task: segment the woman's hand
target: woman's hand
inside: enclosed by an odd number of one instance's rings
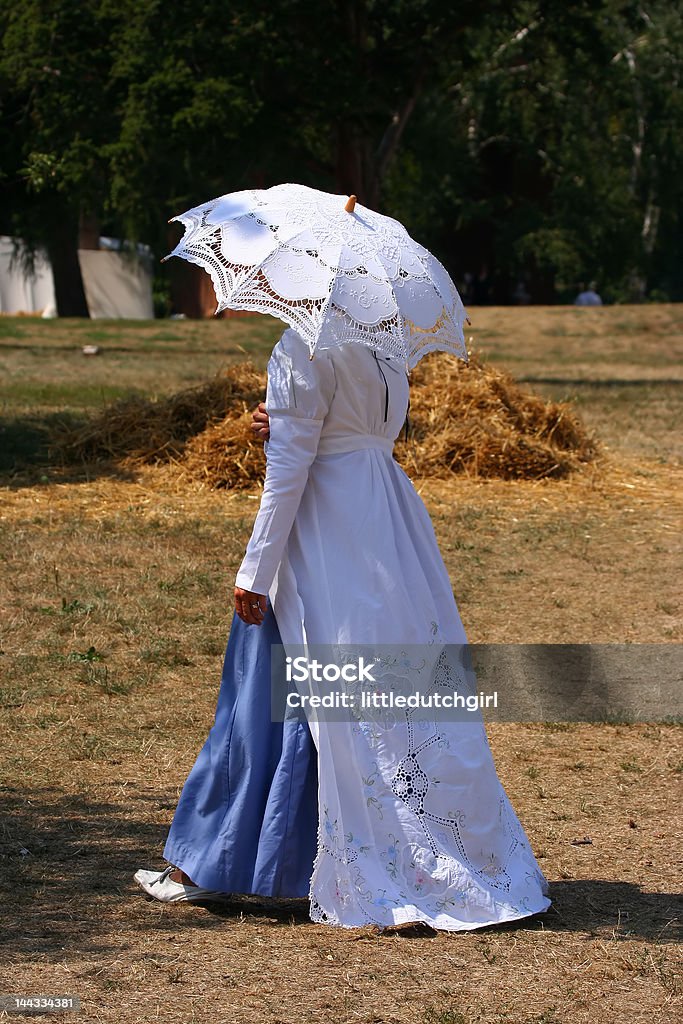
[[[269,417],[264,402],[260,402],[258,406],[252,413],[252,421],[251,428],[262,440],[267,441],[269,438]]]
[[[267,596],[236,587],[234,588],[235,608],[238,616],[247,624],[254,624],[261,625],[266,611]]]

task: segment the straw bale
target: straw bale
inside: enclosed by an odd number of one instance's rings
[[[432,354],[424,358],[411,373],[410,437],[397,440],[395,456],[408,472],[441,480],[456,474],[509,479],[535,479],[565,476],[600,453],[597,441],[588,434],[569,403],[550,402],[521,388],[509,374],[485,364],[472,352],[469,365],[451,356]],[[53,450],[65,461],[111,460],[124,465],[175,462],[185,476],[210,488],[250,489],[262,482],[265,470],[263,446],[250,429],[250,412],[265,395],[266,376],[247,361],[233,366],[207,383],[161,400],[130,399],[118,402],[83,427],[65,429],[54,439]]]

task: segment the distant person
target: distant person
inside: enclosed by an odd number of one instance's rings
[[[518,305],[528,305],[531,301],[531,295],[527,289],[525,281],[523,279],[519,279],[516,284],[512,294],[513,302]]]
[[[484,305],[488,304],[490,300],[491,280],[487,266],[484,263],[473,283],[473,292],[472,296],[473,304],[478,305]]]
[[[463,278],[460,286],[461,296],[465,305],[472,302],[474,291],[474,273],[467,271],[463,274]]]
[[[596,290],[596,284],[591,281],[587,289],[583,289],[583,286],[580,286],[582,289],[574,300],[574,304],[578,306],[602,306],[603,304],[602,299]]]

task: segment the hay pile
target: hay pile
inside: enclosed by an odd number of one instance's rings
[[[236,420],[242,417],[264,398],[265,375],[247,361],[231,367],[204,385],[182,391],[162,400],[150,400],[136,397],[121,400],[111,405],[85,425],[74,429],[66,427],[53,434],[51,451],[66,462],[88,462],[108,460],[129,465],[167,462],[182,458],[190,441],[198,437],[212,425],[225,419]]]
[[[211,424],[207,429],[193,438],[187,446],[182,465],[190,479],[204,483],[211,489],[249,489],[262,482],[266,466],[263,442],[257,438],[250,428],[251,420],[251,411],[236,417],[229,415],[219,422]],[[265,377],[262,391],[250,409],[263,399]]]
[[[396,458],[410,474],[441,479],[457,473],[486,477],[538,479],[563,476],[596,457],[598,448],[568,404],[545,401],[519,387],[510,375],[482,363],[475,353],[468,364],[442,354],[433,354],[422,359],[411,375],[410,433],[407,442],[402,434],[395,447]],[[251,410],[264,398],[266,377],[249,362],[237,364],[206,384],[156,402],[136,398],[116,403],[84,427],[74,430],[64,429],[51,448],[66,461],[110,460],[126,466],[174,461],[189,478],[213,488],[249,489],[262,481],[265,469],[263,446],[250,430]]]
[[[534,479],[563,476],[597,456],[597,443],[587,432],[569,404],[547,401],[521,388],[508,373],[483,364],[476,353],[472,353],[468,365],[454,357],[428,356],[420,362],[411,375],[411,440],[396,445],[396,457],[403,465],[419,475],[440,478],[463,472],[473,476]]]

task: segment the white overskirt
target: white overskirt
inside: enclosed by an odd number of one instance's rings
[[[548,909],[548,884],[538,866],[523,829],[498,778],[480,714],[471,714],[463,721],[429,718],[424,710],[407,710],[336,721],[310,719],[319,757],[319,847],[310,887],[312,919],[346,927],[423,922],[443,931],[472,929],[530,915]],[[404,645],[407,651],[433,646],[433,686],[439,687],[448,668],[448,646],[468,643],[427,510],[403,469],[381,448],[372,447],[316,457],[270,596],[284,646],[300,654],[301,644]],[[363,494],[373,494],[373,515],[359,516]]]

